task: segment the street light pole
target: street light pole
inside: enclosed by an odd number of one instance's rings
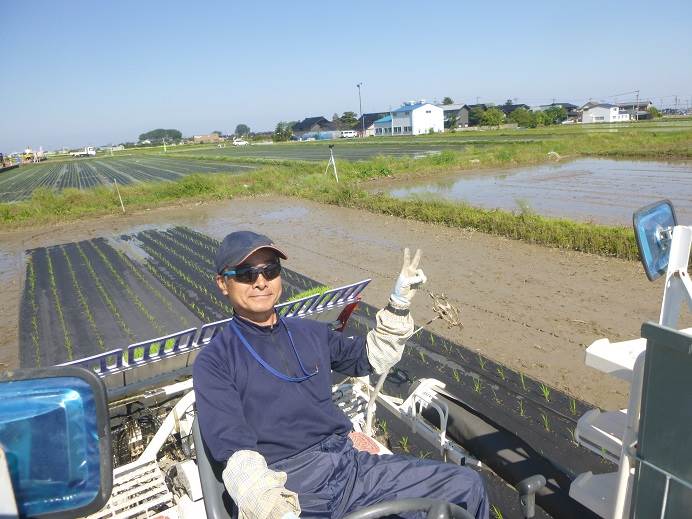
[[[362,125],[361,137],[364,137],[364,119],[362,111],[361,89],[361,87],[363,83],[359,82],[357,85],[359,97],[359,106],[360,114]]]

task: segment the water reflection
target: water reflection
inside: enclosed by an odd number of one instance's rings
[[[487,208],[499,208],[516,212],[530,210],[542,215],[611,224],[630,225],[633,211],[642,206],[662,198],[670,198],[675,205],[680,222],[692,220],[692,162],[626,161],[599,159],[580,159],[571,162],[488,172],[468,171],[436,179],[401,184],[390,191],[391,195],[400,198],[446,199]]]

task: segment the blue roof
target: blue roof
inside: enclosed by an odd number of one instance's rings
[[[392,119],[391,114],[389,114],[377,120],[372,124],[383,123],[388,123],[392,121]]]
[[[393,112],[407,112],[412,111],[429,103],[414,103],[416,104],[408,105],[404,105],[397,109],[392,111]]]

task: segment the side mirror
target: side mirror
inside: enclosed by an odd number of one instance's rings
[[[105,386],[94,373],[82,368],[57,367],[0,373],[0,517],[68,518],[84,516],[97,511],[105,505],[110,496],[112,488],[112,461],[109,424]]]
[[[673,228],[677,225],[677,220],[672,203],[668,200],[662,200],[637,210],[633,215],[633,223],[635,235],[642,263],[649,281],[653,281],[665,273],[667,269],[672,241]]]

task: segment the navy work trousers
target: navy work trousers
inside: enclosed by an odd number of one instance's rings
[[[301,518],[340,518],[363,507],[386,501],[410,498],[432,498],[454,503],[464,508],[477,519],[488,519],[489,506],[482,478],[477,472],[470,468],[442,462],[399,455],[373,455],[355,450],[352,443],[347,437],[331,435],[317,445],[292,457],[276,462],[269,467],[273,470],[286,472],[288,477],[286,488],[297,493],[302,511]],[[411,518],[426,517],[422,512],[405,516]]]

